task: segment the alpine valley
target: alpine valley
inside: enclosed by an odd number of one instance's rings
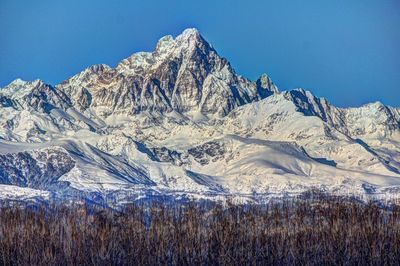
[[[400,108],[386,106],[379,102],[369,104],[356,108],[339,108],[303,89],[280,91],[266,74],[254,81],[238,75],[227,60],[219,56],[215,49],[194,29],[188,29],[176,38],[169,36],[161,38],[153,52],[139,52],[123,60],[114,68],[103,64],[92,66],[55,86],[36,80],[28,82],[18,79],[0,90],[0,201],[66,201],[82,200],[99,203],[122,204],[136,200],[157,198],[180,200],[199,199],[218,200],[230,198],[251,202],[260,202],[273,198],[287,197],[315,189],[336,195],[355,195],[363,198],[394,199],[400,197]]]

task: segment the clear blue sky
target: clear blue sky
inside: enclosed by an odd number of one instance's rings
[[[60,1],[56,0],[0,0],[0,87],[4,86],[17,77],[27,80],[39,78],[51,84],[56,84],[93,64],[104,63],[114,66],[121,60],[138,51],[151,51],[160,37],[168,34],[177,35],[185,28],[196,27],[221,55],[230,61],[238,73],[255,80],[263,72],[268,73],[281,90],[299,87],[312,90],[316,95],[328,98],[331,102],[340,106],[356,106],[364,103],[378,100],[393,106],[400,106],[400,0],[366,0],[252,1],[220,1],[216,0],[188,1],[162,1],[146,0],[141,1],[95,0],[91,1],[77,0]]]

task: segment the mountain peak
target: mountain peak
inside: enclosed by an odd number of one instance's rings
[[[204,51],[211,51],[211,45],[202,37],[197,29],[191,28],[185,30],[175,38],[169,34],[159,39],[155,49],[153,52],[138,52],[121,61],[116,68],[118,70],[127,73],[143,73],[148,71],[154,67],[159,65],[160,62],[172,57],[178,57],[182,54],[186,54],[199,48]]]
[[[18,87],[27,85],[31,85],[35,86],[39,84],[44,84],[43,80],[37,79],[29,81],[22,80],[21,78],[17,78],[7,85],[6,87]]]
[[[19,88],[23,88],[27,87],[31,88],[35,87],[40,86],[46,83],[39,79],[32,80],[30,81],[26,81],[19,78],[17,78],[6,86],[6,87],[3,88],[3,92],[8,91],[15,91],[19,89]]]
[[[266,73],[263,73],[258,79],[256,82],[258,88],[265,89],[269,89],[267,90],[273,93],[279,93],[279,90]]]
[[[171,35],[167,35],[159,39],[158,44],[157,42],[156,52],[160,53],[161,52],[170,52],[175,48],[185,48],[189,46],[195,46],[201,43],[209,45],[205,40],[200,34],[198,30],[194,28],[189,28],[185,30],[175,38]]]
[[[180,35],[178,35],[177,39],[197,38],[201,36],[199,32],[196,28],[189,28],[185,29]]]
[[[100,116],[107,116],[115,112],[125,112],[138,113],[144,111],[170,112],[175,111],[185,113],[192,112],[199,112],[205,115],[223,116],[238,106],[267,97],[279,91],[266,74],[257,84],[246,79],[240,78],[230,66],[227,60],[219,56],[213,47],[202,37],[197,29],[191,28],[185,30],[175,38],[170,35],[160,38],[154,51],[136,53],[121,61],[114,70],[105,65],[98,65],[91,67],[80,75],[75,76],[59,87],[72,97],[73,101],[79,103],[80,99],[86,98],[84,108],[89,108],[91,103],[94,109],[99,111]]]
[[[27,83],[28,82],[21,79],[22,78],[18,78],[14,80],[8,85],[6,86],[11,86],[13,85],[18,86],[23,85]]]
[[[204,50],[215,50],[213,49],[212,49],[212,45],[207,42],[196,28],[190,28],[185,30],[182,33],[176,37],[175,41],[177,42],[177,46],[181,48],[182,49],[194,50],[196,47],[201,49]]]

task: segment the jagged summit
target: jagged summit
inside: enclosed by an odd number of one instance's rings
[[[264,98],[278,90],[269,78],[258,84],[250,81],[237,75],[226,59],[221,57],[199,33],[196,29],[188,29],[175,38],[171,36],[166,36],[160,39],[154,52],[142,52],[136,53],[120,62],[115,69],[102,65],[97,65],[89,68],[56,87],[67,93],[73,101],[78,103],[82,97],[92,100],[84,100],[85,104],[80,106],[80,109],[88,109],[102,117],[108,116],[114,113],[139,113],[145,111],[166,113],[173,111],[188,115],[197,114],[208,117],[213,116],[221,117],[227,114],[235,107]]]
[[[198,29],[196,28],[188,28],[184,30],[178,37],[183,38],[187,37],[186,38],[194,36],[200,36],[200,33]]]
[[[183,45],[188,45],[190,43],[195,45],[201,43],[209,45],[207,41],[202,37],[199,31],[195,28],[190,28],[186,29],[180,34],[175,38],[171,35],[167,35],[161,38],[158,42],[157,47],[162,44],[178,45],[185,46]]]
[[[202,49],[206,47],[211,50],[211,45],[201,36],[198,30],[193,28],[190,28],[185,30],[179,35],[175,38],[171,35],[167,35],[161,38],[157,43],[155,50],[152,52],[138,52],[123,60],[118,64],[117,69],[121,71],[125,71],[129,70],[134,71],[141,71],[136,68],[147,67],[145,66],[149,67],[158,61],[162,60],[169,56],[179,56],[179,53],[183,53],[188,54],[197,48]],[[145,69],[149,71],[149,68]]]
[[[20,86],[25,85],[27,81],[25,81],[19,78],[17,78],[8,85],[6,86]]]

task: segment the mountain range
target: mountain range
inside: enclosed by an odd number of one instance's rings
[[[121,204],[144,198],[199,199],[218,200],[228,198],[257,202],[272,198],[296,195],[314,189],[337,195],[354,195],[369,198],[390,199],[400,196],[400,108],[390,107],[378,102],[355,108],[339,108],[303,89],[280,91],[267,74],[263,74],[255,82],[237,74],[228,61],[224,58],[194,29],[187,29],[177,37],[167,36],[160,39],[153,52],[139,52],[123,60],[114,68],[104,64],[94,65],[55,86],[46,83],[41,80],[24,81],[19,78],[0,90],[0,200],[85,200],[104,203]]]

